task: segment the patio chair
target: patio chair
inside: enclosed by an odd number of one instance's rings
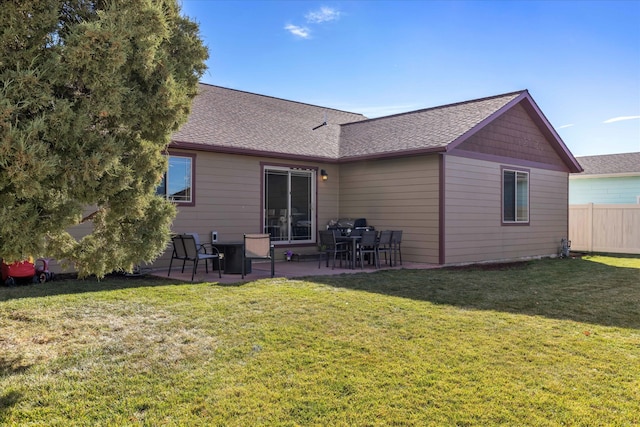
[[[332,269],[335,269],[335,264],[336,260],[340,255],[340,267],[342,267],[342,259],[348,255],[349,251],[349,242],[346,241],[342,242],[337,242],[335,233],[331,230],[321,230],[319,233],[321,249],[319,260],[318,268],[320,268],[323,256],[326,258],[326,266],[328,267],[330,254],[333,258]]]
[[[197,250],[200,252],[204,253],[208,253],[210,252],[206,249],[211,247],[211,245],[201,243],[199,238],[199,234],[197,233],[184,233],[182,234],[192,236],[195,242]]]
[[[183,261],[182,268],[182,272],[184,272],[184,267],[187,259],[186,250],[185,250],[181,235],[173,235],[171,238],[173,247],[168,274],[170,276],[172,265],[174,259]]]
[[[393,253],[392,240],[392,236],[393,232],[390,230],[384,230],[380,232],[379,240],[378,238],[377,253],[378,259],[380,259],[381,253],[384,253],[385,259],[385,264],[389,264],[393,267],[392,251]],[[387,253],[389,256],[389,260],[387,260]]]
[[[359,244],[358,253],[361,268],[363,268],[365,255],[370,254],[373,258],[375,268],[379,268],[379,260],[378,249],[377,232],[374,230],[364,230],[362,233],[362,237]]]
[[[213,243],[201,243],[199,237],[199,233],[184,233],[184,234],[193,236],[197,247],[198,251],[205,254],[209,254],[218,255],[217,260],[217,267],[215,262],[216,258],[212,258],[212,270],[216,268],[222,271],[224,268],[224,253],[219,250]],[[220,275],[221,278],[221,272]]]
[[[392,233],[392,243],[394,263],[397,265],[397,257],[399,254],[400,264],[402,266],[402,258],[401,247],[403,230],[394,230]]]
[[[202,250],[202,245],[199,247],[193,234],[181,234],[172,236],[173,252],[170,264],[168,276],[171,273],[172,263],[175,258],[183,261],[182,269],[182,273],[184,273],[184,268],[187,261],[193,262],[193,267],[191,281],[193,281],[200,260],[204,260],[206,272],[208,273],[208,266],[207,261],[212,259],[212,269],[213,267],[213,260],[216,259],[220,260],[220,255],[216,248],[212,248],[213,253],[208,253]],[[219,268],[219,276],[221,279],[221,268]]]
[[[273,278],[275,274],[274,261],[275,263],[274,247],[271,241],[270,234],[244,234],[244,241],[242,253],[242,278],[245,278],[246,260],[259,259],[271,259],[271,277]]]

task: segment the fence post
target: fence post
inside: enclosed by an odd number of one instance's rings
[[[594,207],[594,203],[589,203],[588,206],[587,218],[588,236],[587,245],[589,249],[588,252],[593,252],[594,229],[594,220],[593,215]]]

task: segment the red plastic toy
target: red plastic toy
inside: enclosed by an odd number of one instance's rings
[[[1,269],[3,283],[8,286],[12,286],[16,284],[17,279],[25,280],[27,279],[35,283],[37,283],[39,279],[36,273],[35,265],[28,260],[18,261],[8,264],[2,260]]]

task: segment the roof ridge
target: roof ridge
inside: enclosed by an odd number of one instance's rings
[[[245,94],[252,95],[275,100],[318,108],[328,110],[355,115],[357,115],[367,118],[361,113],[359,113],[323,106],[283,98],[246,91],[222,86],[208,83],[199,82],[199,85],[207,86],[222,89]]]
[[[494,95],[475,99],[457,102],[409,111],[383,116],[372,118],[357,122],[344,123],[340,126],[345,126],[355,124],[361,124],[378,120],[383,120],[389,118],[413,114],[422,113],[428,111],[459,106],[462,105],[494,99],[515,95],[520,95],[524,93],[528,93],[527,89],[520,90],[496,95]]]
[[[602,154],[598,155],[594,155],[576,156],[577,159],[590,158],[602,157],[615,156],[619,156],[636,154],[640,154],[640,151],[632,151],[634,152],[614,153]]]

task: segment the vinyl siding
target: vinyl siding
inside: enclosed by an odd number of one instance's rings
[[[403,229],[402,255],[404,260],[413,262],[438,263],[439,247],[439,155],[430,155],[399,159],[389,159],[343,164],[340,169],[340,181],[339,216],[346,218],[366,218],[368,224],[374,226],[378,231]],[[320,227],[327,224],[320,223]]]
[[[640,193],[640,176],[630,177],[585,178],[579,177],[571,178],[569,185],[569,204],[584,204],[588,203],[605,204],[635,204],[639,203]]]
[[[501,166],[518,167],[515,165],[503,164],[448,155],[445,159],[445,204],[444,208],[445,264],[503,260],[552,255],[557,254],[561,238],[567,236],[567,173],[529,168],[529,207],[530,225],[503,225],[501,220],[502,198]]]
[[[202,243],[210,243],[210,231],[218,231],[218,241],[224,242],[241,241],[245,233],[262,233],[261,211],[262,185],[262,164],[294,166],[324,169],[330,174],[327,182],[317,181],[317,207],[318,224],[326,224],[330,218],[335,217],[338,211],[338,166],[306,162],[206,152],[197,152],[195,160],[195,206],[178,206],[178,212],[172,228],[175,233],[192,232],[199,233]],[[154,263],[155,267],[168,267],[171,251],[170,246],[162,257]],[[317,251],[315,244],[308,244],[296,251],[303,253]],[[177,150],[171,154],[180,154]]]

